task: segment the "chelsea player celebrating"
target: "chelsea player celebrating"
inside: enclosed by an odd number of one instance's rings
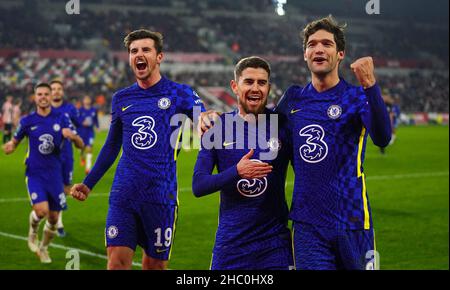
[[[288,135],[282,120],[276,121],[278,116],[272,111],[265,108],[270,88],[270,66],[266,61],[258,57],[250,57],[241,60],[235,67],[235,79],[231,81],[231,88],[238,97],[238,110],[224,114],[215,122],[214,129],[203,135],[202,144],[195,167],[192,186],[194,194],[198,197],[213,193],[220,190],[220,207],[219,222],[212,260],[211,269],[216,270],[246,269],[251,270],[261,269],[288,270],[293,264],[290,232],[287,226],[288,214],[284,188],[290,151]],[[225,140],[208,149],[205,144],[209,139],[209,132],[218,130],[222,131],[214,137],[214,141],[220,136],[225,136]],[[211,173],[216,165],[219,173],[214,175]],[[251,145],[252,138],[258,140],[255,145]],[[279,134],[272,134],[275,129]],[[237,128],[243,128],[239,133]]]
[[[51,89],[52,99],[51,103],[54,111],[67,115],[77,130],[80,126],[79,119],[79,113],[75,106],[69,102],[64,101],[64,90],[63,83],[58,80],[54,80],[50,82]],[[72,144],[68,143],[64,143],[61,151],[62,163],[62,171],[63,177],[64,191],[68,196],[72,184],[73,170],[74,166],[73,151]],[[62,219],[62,211],[59,216],[57,228],[57,232],[58,236],[63,237],[66,235],[63,224]]]
[[[377,146],[383,147],[388,145],[391,134],[389,117],[375,78],[372,58],[366,57],[359,59],[350,65],[362,87],[352,86],[339,76],[338,68],[345,55],[344,30],[331,16],[309,23],[303,31],[304,58],[311,72],[312,82],[305,87],[295,85],[287,89],[276,110],[289,118],[293,145],[293,163],[295,174],[295,182],[290,217],[293,221],[293,238],[296,269],[361,269],[377,267],[374,253],[375,247],[374,234],[363,166],[365,149],[368,133]]]
[[[85,166],[85,172],[87,175],[90,171],[92,164],[92,148],[94,140],[95,134],[94,127],[99,128],[97,109],[92,106],[92,99],[87,95],[83,97],[82,106],[79,110],[80,120],[80,126],[78,129],[79,134],[85,143],[85,147],[81,151],[81,160],[82,166]]]
[[[29,218],[30,225],[28,237],[28,245],[31,251],[37,253],[42,263],[52,263],[48,251],[48,246],[56,233],[56,225],[60,211],[66,207],[66,200],[63,188],[62,175],[61,148],[66,138],[74,143],[79,148],[83,148],[83,143],[80,137],[72,130],[73,126],[66,115],[57,112],[50,106],[50,85],[42,83],[35,87],[35,95],[36,111],[21,119],[20,124],[12,140],[5,144],[3,149],[7,155],[13,153],[23,138],[27,136],[29,140],[29,147],[26,162],[26,182],[28,191],[33,209]],[[40,222],[47,218],[43,231],[43,240],[39,244],[38,233]]]
[[[201,101],[196,93],[189,86],[175,83],[160,75],[160,67],[163,57],[162,49],[163,45],[162,34],[142,29],[130,33],[125,37],[124,42],[129,54],[129,63],[138,82],[114,94],[112,101],[112,118],[108,136],[93,168],[81,184],[74,185],[71,190],[72,197],[83,201],[98,181],[114,162],[122,146],[123,150],[116,172],[110,195],[108,213],[105,231],[108,257],[107,269],[130,269],[136,246],[140,245],[144,250],[142,265],[143,269],[167,269],[175,228],[178,203],[177,195],[176,164],[177,144],[173,144],[172,136],[180,137],[181,126],[171,126],[172,116],[183,114],[193,118],[193,107],[200,106],[199,111],[204,109]]]

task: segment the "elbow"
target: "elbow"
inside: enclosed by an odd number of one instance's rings
[[[199,177],[194,175],[192,183],[192,191],[195,197],[199,198],[205,195],[204,190],[202,190],[203,186],[202,187],[202,183],[199,179]]]
[[[202,194],[200,188],[198,184],[198,182],[193,182],[192,185],[192,191],[194,195],[194,196],[198,198],[202,196]]]
[[[377,146],[383,148],[388,146],[391,140],[391,132],[389,131],[390,132],[386,132],[379,138],[373,138],[373,143]]]
[[[390,137],[385,140],[375,142],[374,140],[374,143],[375,145],[381,148],[387,147],[389,144],[391,139]]]

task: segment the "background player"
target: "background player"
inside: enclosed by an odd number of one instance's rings
[[[58,80],[54,80],[50,82],[52,97],[51,104],[55,111],[63,114],[67,114],[69,118],[77,130],[80,126],[79,119],[79,113],[74,105],[64,100],[64,90],[63,83]],[[62,163],[63,182],[64,186],[64,191],[68,196],[72,184],[73,172],[74,165],[73,150],[71,143],[64,143],[61,151]],[[57,229],[58,236],[63,237],[66,235],[63,224],[62,219],[62,212],[60,213],[58,222]]]
[[[272,111],[265,109],[270,88],[270,66],[266,61],[258,57],[251,57],[240,60],[235,69],[235,79],[231,81],[231,88],[238,98],[238,110],[221,115],[220,120],[214,124],[222,130],[222,136],[232,136],[231,140],[226,140],[217,148],[200,150],[195,167],[192,186],[194,194],[199,197],[221,190],[219,222],[213,254],[211,269],[218,270],[244,269],[249,270],[264,269],[287,270],[293,265],[290,232],[287,226],[288,212],[284,189],[286,174],[290,151],[287,133],[284,129],[279,129],[277,136],[271,136],[271,126],[278,126],[278,122],[271,122]],[[271,144],[268,148],[260,146],[259,137],[252,133],[251,127],[259,132],[260,128],[256,129],[257,126],[265,126],[264,145]],[[225,121],[229,117],[234,118],[241,122],[244,131],[241,135],[235,130],[241,126]],[[258,118],[259,113],[264,116],[265,122],[245,121],[249,114]],[[261,152],[274,151],[275,158],[265,159]],[[258,140],[256,148],[250,148],[249,140],[253,136]],[[238,136],[244,136],[243,149],[237,148]],[[218,169],[218,174],[212,175],[215,165]],[[205,134],[202,140],[210,138]]]
[[[78,128],[78,132],[80,136],[83,140],[85,147],[81,150],[81,154],[80,158],[82,166],[85,166],[85,172],[87,175],[90,171],[92,163],[92,148],[94,140],[95,134],[95,128],[99,127],[97,112],[96,108],[92,106],[92,99],[87,95],[83,97],[82,106],[79,110],[80,120],[80,127]]]
[[[368,132],[376,145],[382,147],[388,145],[391,134],[389,117],[375,78],[372,58],[368,57],[359,59],[350,65],[362,87],[352,86],[339,77],[338,68],[345,55],[344,27],[337,24],[333,17],[329,17],[310,22],[303,31],[304,58],[311,72],[312,82],[304,87],[296,85],[289,87],[276,109],[289,118],[293,145],[293,161],[295,176],[295,182],[290,217],[293,221],[294,255],[297,269],[361,269],[377,267],[374,263],[375,242],[370,207],[366,190],[365,176],[363,165],[365,148]]]
[[[70,121],[65,115],[52,110],[50,99],[51,89],[49,85],[45,83],[36,85],[35,94],[36,112],[22,118],[18,129],[14,135],[13,139],[4,145],[3,149],[6,154],[13,153],[23,138],[27,136],[29,140],[29,147],[26,162],[26,181],[28,192],[33,209],[29,218],[30,224],[28,238],[28,245],[31,251],[37,253],[42,263],[52,263],[48,251],[48,246],[56,233],[56,225],[60,211],[66,206],[66,198],[63,190],[60,151],[61,144],[65,142],[65,138],[75,143],[78,148],[84,147],[80,137],[74,132]],[[43,231],[43,240],[39,245],[38,232],[40,223],[43,219],[47,219]]]
[[[113,163],[122,147],[123,151],[116,172],[110,195],[108,215],[105,230],[108,258],[107,269],[130,269],[136,246],[140,245],[144,250],[142,262],[143,269],[167,269],[174,233],[178,206],[176,169],[177,137],[181,136],[181,126],[171,126],[172,116],[182,113],[192,118],[194,106],[200,106],[199,111],[204,109],[201,101],[198,96],[189,86],[175,83],[160,74],[160,65],[163,59],[163,39],[160,33],[142,29],[130,33],[125,37],[124,42],[129,54],[129,63],[137,80],[135,84],[116,93],[112,101],[112,118],[108,136],[93,168],[81,184],[75,184],[70,192],[75,199],[84,200],[98,181]]]
[[[388,145],[390,145],[394,142],[395,130],[394,123],[395,119],[394,104],[395,102],[393,97],[387,92],[386,92],[382,94],[382,96],[383,100],[386,107],[386,109],[389,115],[392,131],[391,140]],[[385,154],[386,150],[386,147],[380,147],[380,153]]]
[[[4,144],[11,140],[12,133],[13,129],[14,107],[13,100],[13,96],[9,95],[8,95],[5,102],[3,103],[2,108],[3,130],[3,142]]]

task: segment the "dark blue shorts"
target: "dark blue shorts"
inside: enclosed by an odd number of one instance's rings
[[[378,255],[375,248],[374,229],[366,230],[350,230],[325,228],[303,223],[293,222],[293,235],[294,247],[295,265],[297,270],[338,270],[342,269],[349,270],[362,270],[375,268],[379,267]]]
[[[82,131],[84,132],[79,132],[79,136],[81,137],[83,141],[85,146],[89,146],[92,147],[94,140],[94,132],[92,131]]]
[[[175,229],[178,207],[173,205],[158,204],[126,200],[121,201],[110,201],[105,230],[106,242],[106,247],[121,246],[127,247],[135,251],[137,245],[143,248],[148,257],[161,260],[169,260],[171,252]]]
[[[26,183],[30,199],[32,205],[42,202],[47,201],[49,205],[49,209],[52,211],[59,211],[67,209],[66,201],[66,197],[64,193],[64,189],[62,183],[62,179],[60,175],[56,174],[50,174],[45,177],[39,175],[33,174],[27,174],[26,179]]]
[[[270,241],[264,242],[264,246],[258,243],[249,247],[237,249],[232,247],[215,247],[211,264],[211,270],[289,270],[293,269],[293,262],[292,245],[290,237],[290,233],[286,233],[274,238]]]
[[[62,167],[63,183],[66,187],[67,186],[72,184],[73,170],[74,163],[73,158],[64,158],[62,161]]]

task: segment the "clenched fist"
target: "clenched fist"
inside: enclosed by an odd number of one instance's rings
[[[70,191],[70,195],[74,198],[80,201],[84,201],[87,198],[90,191],[90,189],[84,184],[76,184],[74,185],[73,185]]]
[[[354,72],[356,77],[364,89],[371,88],[374,84],[375,86],[376,81],[374,73],[374,65],[372,57],[364,57],[359,59],[358,59],[350,65],[350,67],[353,71]]]

